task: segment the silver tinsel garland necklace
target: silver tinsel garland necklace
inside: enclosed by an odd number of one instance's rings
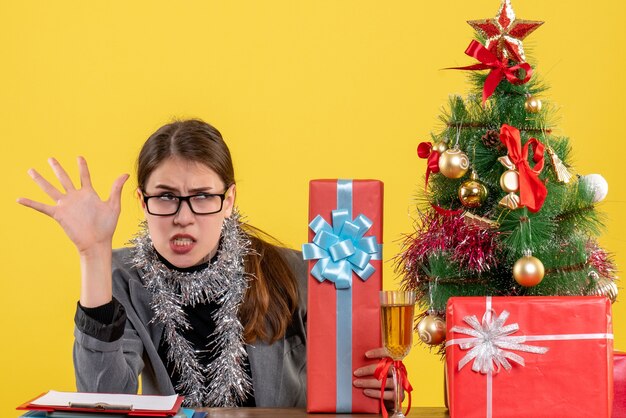
[[[243,301],[248,284],[248,278],[244,269],[244,258],[251,252],[249,237],[241,230],[239,214],[235,212],[224,221],[216,261],[199,271],[184,272],[168,268],[159,258],[146,228],[131,241],[134,246],[133,263],[142,273],[144,285],[152,295],[151,305],[154,315],[153,322],[164,323],[164,338],[168,347],[167,358],[181,378],[175,390],[185,396],[184,405],[189,406],[234,407],[242,403],[252,391],[252,383],[244,368],[244,362],[247,356],[243,334],[243,327],[238,317],[239,307]],[[215,301],[219,307],[212,316],[215,323],[215,331],[208,337],[210,349],[218,355],[206,367],[199,363],[193,347],[181,334],[181,330],[187,330],[191,328],[182,307]]]

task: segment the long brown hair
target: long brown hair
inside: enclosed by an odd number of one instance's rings
[[[256,228],[244,224],[243,229],[250,239],[253,252],[245,259],[245,270],[255,278],[251,281],[239,313],[244,329],[244,339],[250,343],[258,339],[271,343],[282,337],[285,333],[298,303],[298,290],[294,273],[277,247],[267,242],[268,236]],[[143,189],[150,174],[166,159],[174,156],[206,165],[217,173],[227,188],[235,184],[234,169],[230,152],[219,131],[208,123],[195,119],[172,122],[162,127],[149,137],[141,149],[137,162],[137,179],[139,188]]]

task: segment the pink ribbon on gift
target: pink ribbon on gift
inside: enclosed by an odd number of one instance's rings
[[[475,355],[483,339],[479,335],[468,338],[456,338],[448,340],[445,345],[446,348],[453,345],[458,345],[463,349],[470,349],[469,353],[459,361],[459,370],[471,360],[475,360],[472,370],[486,375],[486,418],[492,418],[493,390],[493,372],[500,372],[500,365],[508,370],[512,366],[501,363],[502,359],[508,358],[524,367],[524,361],[522,357],[514,353],[508,352],[498,358],[486,359],[477,359]],[[504,326],[504,322],[508,317],[508,312],[505,311],[493,322],[503,330],[502,335],[506,334],[506,338],[516,338],[511,342],[524,347],[520,350],[540,354],[544,354],[547,349],[541,350],[545,347],[524,346],[521,342],[540,341],[589,340],[594,339],[607,339],[612,340],[614,337],[612,333],[555,334],[537,335],[520,335],[513,337],[507,336],[512,332],[518,331],[519,327],[516,323]],[[455,326],[449,331],[470,335],[477,335],[474,325],[478,324],[478,328],[483,328],[490,325],[495,312],[492,308],[492,298],[487,295],[485,313],[483,317],[483,324],[478,323],[475,316],[467,316],[462,319],[473,327],[466,328]],[[520,348],[509,348],[514,351]],[[486,365],[489,360],[492,364]]]

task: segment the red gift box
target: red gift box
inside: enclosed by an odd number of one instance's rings
[[[613,413],[612,418],[626,418],[626,352],[614,352],[614,366],[613,370],[614,382],[614,394]]]
[[[364,396],[363,391],[353,386],[353,370],[373,362],[365,358],[365,351],[381,346],[379,307],[379,292],[382,287],[382,263],[381,249],[383,205],[383,183],[376,180],[312,180],[310,184],[309,222],[309,243],[303,245],[303,256],[309,260],[307,331],[307,412],[378,413],[380,409],[378,400]]]
[[[602,297],[454,297],[448,301],[446,356],[449,390],[450,416],[466,418],[481,417],[525,417],[542,418],[569,417],[610,418],[613,393],[613,341],[610,300]]]

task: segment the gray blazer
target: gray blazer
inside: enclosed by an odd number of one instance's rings
[[[143,394],[171,395],[176,394],[167,371],[157,352],[163,331],[163,325],[151,322],[153,315],[149,305],[151,298],[149,292],[144,288],[138,271],[130,265],[130,248],[126,248],[113,251],[113,296],[124,306],[127,318],[123,337],[111,342],[100,341],[75,327],[75,340],[73,352],[77,389],[84,392],[137,393],[140,375]],[[306,403],[306,297],[307,266],[298,251],[284,250],[285,258],[294,271],[299,286],[299,304],[285,336],[271,345],[259,341],[247,347],[252,377],[256,407],[304,407]]]

